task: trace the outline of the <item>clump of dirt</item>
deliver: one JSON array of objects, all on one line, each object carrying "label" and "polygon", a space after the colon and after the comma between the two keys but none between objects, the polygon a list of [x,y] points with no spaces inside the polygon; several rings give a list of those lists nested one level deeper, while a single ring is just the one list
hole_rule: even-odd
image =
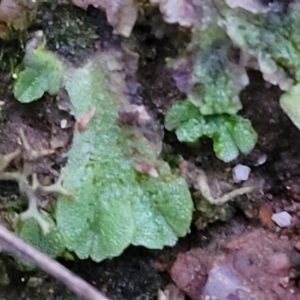
[{"label": "clump of dirt", "polygon": [[300,257],[300,254],[295,252],[290,253],[291,245],[274,234],[258,228],[257,230],[249,231],[239,236],[232,236],[224,243],[221,248],[214,251],[208,251],[198,248],[194,248],[187,252],[179,253],[175,261],[170,270],[170,275],[179,288],[193,300],[200,299],[199,295],[203,295],[203,297],[218,299],[283,299],[294,299],[300,296],[300,290],[296,289],[293,279],[287,280],[291,268],[294,267],[292,256]]}]

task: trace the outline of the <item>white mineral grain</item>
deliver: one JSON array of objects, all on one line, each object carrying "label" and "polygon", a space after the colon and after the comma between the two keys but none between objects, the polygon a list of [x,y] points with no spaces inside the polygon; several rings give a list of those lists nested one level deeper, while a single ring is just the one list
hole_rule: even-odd
[{"label": "white mineral grain", "polygon": [[256,166],[259,166],[264,164],[267,160],[267,155],[266,154],[262,154],[258,159],[256,163]]},{"label": "white mineral grain", "polygon": [[247,166],[245,165],[239,164],[235,166],[232,171],[232,174],[234,182],[239,183],[239,182],[248,180],[250,173],[251,169]]},{"label": "white mineral grain", "polygon": [[285,211],[281,211],[283,212],[275,213],[272,216],[272,220],[280,227],[286,227],[290,226],[292,217],[291,216],[290,214]]},{"label": "white mineral grain", "polygon": [[66,119],[62,119],[60,123],[61,128],[64,129],[67,127],[67,120]]}]

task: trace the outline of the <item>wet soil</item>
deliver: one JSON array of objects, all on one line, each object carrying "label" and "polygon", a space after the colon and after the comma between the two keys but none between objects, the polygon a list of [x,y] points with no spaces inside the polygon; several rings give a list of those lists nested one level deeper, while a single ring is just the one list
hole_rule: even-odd
[{"label": "wet soil", "polygon": [[[265,85],[260,73],[249,71],[250,85],[241,92],[243,107],[242,114],[250,119],[259,137],[257,145],[249,155],[240,157],[230,164],[224,164],[214,157],[210,141],[204,140],[199,145],[192,147],[178,143],[173,133],[165,132],[164,142],[166,148],[206,171],[209,176],[224,181],[232,182],[230,168],[240,162],[252,168],[250,180],[261,188],[261,194],[255,198],[237,200],[226,208],[231,211],[230,218],[210,224],[202,230],[197,230],[193,224],[190,234],[179,241],[175,247],[161,250],[149,250],[139,247],[130,247],[119,257],[99,263],[95,263],[89,260],[61,261],[66,266],[107,294],[112,299],[120,300],[145,299],[157,299],[157,290],[166,286],[172,279],[184,290],[183,279],[177,279],[172,263],[177,262],[180,253],[192,254],[200,265],[204,260],[213,262],[222,254],[223,259],[222,263],[229,264],[237,258],[228,254],[234,247],[235,240],[238,245],[240,252],[237,269],[245,280],[250,280],[261,267],[261,260],[251,258],[254,253],[245,250],[243,237],[254,232],[257,245],[262,244],[265,256],[279,252],[287,255],[291,262],[292,276],[289,272],[270,275],[268,268],[263,275],[266,277],[265,284],[269,299],[281,299],[282,289],[293,288],[295,292],[294,297],[300,294],[298,289],[299,277],[299,258],[294,247],[299,240],[300,223],[298,217],[300,213],[300,151],[300,133],[284,114],[278,103],[281,92],[277,87]],[[47,96],[37,102],[25,105],[17,102],[11,95],[9,78],[3,74],[0,83],[0,98],[5,102],[1,108],[0,139],[0,153],[8,153],[14,150],[18,144],[18,129],[22,126],[30,144],[39,149],[55,148],[55,154],[41,160],[37,165],[37,170],[43,180],[53,181],[66,161],[64,154],[70,145],[74,121],[68,110],[68,100],[63,93],[58,106],[58,100]],[[177,56],[176,44],[165,35],[158,37],[147,23],[137,25],[133,34],[137,41],[134,48],[139,50],[140,58],[137,78],[130,78],[133,102],[145,104],[160,121],[167,107],[183,95],[178,91],[164,59]],[[11,257],[1,253],[0,299],[43,299],[64,300],[77,298],[63,286],[47,275],[39,271],[24,272],[19,270]],[[100,36],[100,44],[106,47],[111,34],[111,29],[103,20],[103,14],[90,9],[91,22],[97,26],[95,33]],[[81,47],[78,56],[75,55],[77,44],[63,46],[64,41],[60,39],[59,51],[68,59],[76,63],[81,59],[85,48],[88,54],[94,51],[94,47]],[[3,204],[18,199],[18,190],[15,184],[7,182],[0,182],[0,198]],[[282,210],[289,211],[293,217],[291,226],[286,229],[277,228],[271,220],[272,213]],[[271,287],[274,278],[279,281],[284,277],[292,278],[285,288],[283,284],[277,289]],[[197,299],[192,292],[194,287],[191,283],[185,291],[192,299]],[[259,282],[252,281],[252,291],[260,290]],[[266,162],[261,165],[257,163],[262,156],[266,156]],[[42,28],[44,24],[37,22],[31,29]],[[16,161],[10,168],[18,169],[20,162]],[[188,268],[184,258],[180,269]],[[56,48],[55,38],[51,37],[52,48]],[[66,120],[68,125],[62,129],[61,120]],[[249,256],[253,261],[253,268],[249,268]],[[113,45],[120,43],[119,38],[114,38]],[[83,19],[87,17],[80,11],[76,10]],[[47,20],[54,20],[51,15],[46,15]],[[164,30],[170,32],[175,29],[171,27]],[[99,26],[106,27],[101,32]]]}]

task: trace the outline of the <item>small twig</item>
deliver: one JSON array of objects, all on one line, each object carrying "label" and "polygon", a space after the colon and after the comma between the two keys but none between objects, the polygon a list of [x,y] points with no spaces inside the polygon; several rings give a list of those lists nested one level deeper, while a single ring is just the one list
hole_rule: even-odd
[{"label": "small twig", "polygon": [[0,225],[0,247],[4,250],[9,252],[17,256],[18,258],[29,261],[30,263],[34,263],[41,269],[63,283],[71,290],[79,296],[83,297],[90,300],[109,300],[108,298],[91,285],[76,275],[56,261],[50,258],[46,255],[24,241],[19,238],[14,234],[5,228],[4,226]]}]

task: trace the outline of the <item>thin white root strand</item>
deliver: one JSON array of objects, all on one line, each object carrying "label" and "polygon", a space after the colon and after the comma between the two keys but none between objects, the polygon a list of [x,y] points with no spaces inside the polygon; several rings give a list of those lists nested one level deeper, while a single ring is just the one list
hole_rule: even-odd
[{"label": "thin white root strand", "polygon": [[222,205],[238,196],[248,193],[254,192],[253,191],[257,188],[253,187],[245,187],[237,189],[227,193],[222,196],[218,198],[214,198],[212,197],[210,188],[208,184],[207,176],[203,170],[199,170],[200,174],[198,175],[196,187],[201,193],[202,197],[210,203],[210,204],[215,205]]}]

